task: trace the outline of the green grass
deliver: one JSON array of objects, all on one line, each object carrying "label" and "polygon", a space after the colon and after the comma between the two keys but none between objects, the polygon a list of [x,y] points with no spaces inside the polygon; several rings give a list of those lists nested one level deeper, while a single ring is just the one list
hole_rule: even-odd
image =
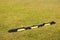
[{"label": "green grass", "polygon": [[[60,0],[0,0],[0,40],[60,40]],[[8,33],[8,30],[14,28],[18,28],[22,26],[26,26],[30,25],[37,24],[45,22],[49,22],[50,21],[56,21],[56,25],[48,26],[47,26],[40,28],[29,30],[21,32],[12,33]]]}]

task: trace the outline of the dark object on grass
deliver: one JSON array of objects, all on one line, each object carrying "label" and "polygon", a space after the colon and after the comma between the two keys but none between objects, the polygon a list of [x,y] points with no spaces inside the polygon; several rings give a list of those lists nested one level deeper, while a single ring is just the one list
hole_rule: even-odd
[{"label": "dark object on grass", "polygon": [[52,25],[57,23],[53,21],[49,23]]},{"label": "dark object on grass", "polygon": [[7,32],[17,32],[18,29],[11,29]]},{"label": "dark object on grass", "polygon": [[31,27],[27,27],[25,28],[26,30],[31,29]]},{"label": "dark object on grass", "polygon": [[8,32],[11,32],[9,33],[14,32],[15,32],[27,30],[37,28],[45,26],[50,25],[56,24],[56,22],[52,21],[50,22],[44,23],[35,25],[24,27],[13,29],[8,30]]}]

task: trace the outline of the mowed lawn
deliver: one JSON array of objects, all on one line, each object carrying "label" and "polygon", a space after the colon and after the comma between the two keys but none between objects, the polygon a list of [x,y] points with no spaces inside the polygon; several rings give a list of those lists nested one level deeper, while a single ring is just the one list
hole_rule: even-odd
[{"label": "mowed lawn", "polygon": [[[60,0],[0,0],[0,40],[60,40]],[[8,30],[11,29],[15,28],[19,28],[23,26],[26,27],[24,26],[29,26],[30,25],[42,23],[47,22],[51,22],[49,21],[54,21],[57,23],[54,25],[46,26],[39,28],[25,31],[21,32],[12,33],[8,33]]]}]

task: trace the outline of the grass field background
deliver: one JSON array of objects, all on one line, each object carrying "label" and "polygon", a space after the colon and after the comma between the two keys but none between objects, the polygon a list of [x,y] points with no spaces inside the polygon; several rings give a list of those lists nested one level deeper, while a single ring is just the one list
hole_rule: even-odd
[{"label": "grass field background", "polygon": [[[0,0],[0,40],[60,40],[60,0]],[[49,22],[50,21],[55,21],[56,23],[57,24],[50,26],[52,25],[48,26],[45,26],[41,28],[34,29],[21,32],[12,33],[8,33],[8,30],[14,28],[18,28],[22,26],[26,26],[30,25],[37,24],[45,22]]]}]

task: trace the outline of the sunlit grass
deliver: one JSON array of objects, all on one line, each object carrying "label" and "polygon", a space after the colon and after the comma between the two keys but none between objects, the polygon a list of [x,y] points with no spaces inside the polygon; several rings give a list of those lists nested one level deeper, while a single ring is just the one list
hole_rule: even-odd
[{"label": "sunlit grass", "polygon": [[[0,0],[0,40],[60,40],[60,26],[59,28],[60,22],[60,1],[58,0]],[[14,28],[18,28],[22,26],[26,26],[30,25],[37,24],[45,22],[49,22],[50,21],[55,21],[56,23],[56,25],[48,26],[47,26],[40,28],[29,30],[21,32],[13,33],[8,33],[8,30]]]}]

